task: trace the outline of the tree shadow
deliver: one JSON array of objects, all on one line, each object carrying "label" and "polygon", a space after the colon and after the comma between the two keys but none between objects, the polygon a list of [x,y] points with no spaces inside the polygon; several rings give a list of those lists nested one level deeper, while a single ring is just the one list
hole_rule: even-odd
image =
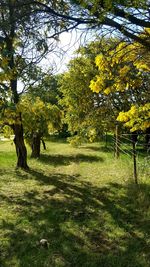
[{"label": "tree shadow", "polygon": [[[150,233],[149,222],[147,212],[149,208],[150,193],[150,186],[143,184],[137,188],[133,185],[123,186],[117,183],[111,183],[103,187],[96,187],[89,183],[81,180],[79,175],[68,175],[56,173],[52,175],[48,176],[39,171],[34,170],[30,170],[28,174],[39,184],[41,190],[33,189],[10,199],[1,197],[3,201],[7,202],[11,205],[19,208],[14,212],[18,212],[17,223],[3,221],[2,227],[9,241],[6,252],[5,243],[1,250],[2,257],[1,266],[5,267],[16,265],[10,264],[13,257],[17,258],[20,267],[25,267],[29,266],[36,267],[50,266],[55,267],[65,266],[86,267],[147,267],[149,254],[148,237]],[[48,248],[40,247],[39,242],[41,238],[46,238],[49,243]]]},{"label": "tree shadow", "polygon": [[0,176],[1,176],[5,174],[5,170],[4,169],[0,169]]},{"label": "tree shadow", "polygon": [[102,157],[94,156],[90,155],[78,154],[74,156],[75,155],[69,155],[63,156],[65,155],[57,155],[53,154],[53,155],[42,154],[38,160],[42,162],[43,163],[53,165],[55,166],[60,165],[68,165],[73,162],[73,163],[86,162],[103,162],[103,158]]},{"label": "tree shadow", "polygon": [[98,146],[100,147],[94,146],[87,146],[83,149],[86,149],[98,152],[111,152],[115,149],[113,147],[108,145],[109,146]]},{"label": "tree shadow", "polygon": [[56,136],[51,136],[47,137],[46,141],[51,141],[49,142],[57,143],[68,144],[67,138],[63,137],[65,138],[57,136]]}]

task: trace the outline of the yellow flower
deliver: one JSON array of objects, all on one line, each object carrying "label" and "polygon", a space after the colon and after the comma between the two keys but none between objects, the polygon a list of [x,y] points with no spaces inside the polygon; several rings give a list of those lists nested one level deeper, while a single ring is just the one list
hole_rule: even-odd
[{"label": "yellow flower", "polygon": [[107,96],[111,91],[111,90],[108,86],[104,91],[104,92]]}]

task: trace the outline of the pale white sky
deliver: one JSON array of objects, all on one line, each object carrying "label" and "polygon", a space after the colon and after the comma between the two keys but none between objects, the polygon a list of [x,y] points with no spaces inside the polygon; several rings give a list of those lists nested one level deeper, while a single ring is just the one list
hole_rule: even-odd
[{"label": "pale white sky", "polygon": [[[92,34],[85,31],[84,32],[80,30],[75,30],[71,32],[65,32],[61,34],[56,46],[54,50],[45,57],[38,65],[42,67],[43,71],[54,74],[62,73],[67,70],[67,63],[75,56],[76,56],[74,52],[82,45],[93,39],[93,38]],[[22,92],[24,87],[22,83],[23,82],[18,81],[18,91]]]},{"label": "pale white sky", "polygon": [[[39,64],[40,67],[42,67],[43,71],[48,72],[55,74],[61,73],[65,71],[67,68],[67,63],[73,58],[73,54],[75,50],[77,50],[81,43],[80,42],[80,38],[79,34],[75,31],[73,33],[69,32],[62,33],[60,36],[60,41],[58,41],[56,48],[43,59],[42,60]],[[24,86],[22,82],[20,81],[18,81],[18,91],[21,92],[24,90]]]},{"label": "pale white sky", "polygon": [[58,44],[57,45],[56,49],[47,56],[47,58],[42,60],[40,64],[42,67],[45,70],[51,67],[52,64],[54,68],[54,74],[59,73],[61,73],[67,69],[67,64],[70,60],[70,59],[74,57],[74,53],[79,47],[79,46],[84,44],[90,40],[91,42],[92,38],[92,34],[85,32],[80,31],[82,30],[74,30],[71,32],[65,32],[60,35]]},{"label": "pale white sky", "polygon": [[80,40],[79,36],[76,32],[70,33],[71,32],[66,32],[61,34],[59,39],[60,39],[57,44],[57,46],[53,52],[49,53],[49,54],[46,58],[41,61],[40,66],[42,66],[43,69],[46,70],[52,66],[50,65],[52,65],[54,69],[54,73],[60,73],[66,70],[66,65],[73,56],[74,51],[80,46]]}]

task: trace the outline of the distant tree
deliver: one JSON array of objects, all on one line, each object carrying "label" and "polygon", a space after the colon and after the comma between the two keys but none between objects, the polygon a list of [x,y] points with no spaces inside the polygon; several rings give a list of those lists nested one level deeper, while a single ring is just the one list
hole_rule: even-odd
[{"label": "distant tree", "polygon": [[[76,134],[73,140],[81,141],[80,140],[79,136],[85,139],[92,140],[105,131],[114,130],[116,120],[123,110],[127,112],[132,105],[148,105],[149,93],[149,60],[148,53],[145,53],[146,50],[142,48],[142,46],[136,43],[129,44],[126,42],[122,42],[115,38],[113,39],[102,39],[98,42],[93,42],[86,46],[79,49],[77,57],[70,61],[67,72],[62,77],[60,89],[63,97],[60,101],[64,109],[64,121],[69,124],[69,129],[73,135]],[[92,89],[93,93],[89,91],[89,87]],[[148,127],[148,121],[144,125]]]},{"label": "distant tree", "polygon": [[60,93],[58,89],[58,82],[60,75],[54,75],[51,73],[45,73],[41,71],[41,76],[37,83],[34,85],[29,86],[28,90],[27,90],[29,94],[33,96],[34,97],[40,97],[41,100],[45,103],[56,104],[56,105],[58,104],[58,100]]},{"label": "distant tree", "polygon": [[12,129],[7,125],[6,124],[3,128],[2,126],[2,132],[5,138],[9,138],[10,140],[10,138],[13,133]]},{"label": "distant tree", "polygon": [[18,107],[18,111],[21,110],[22,114],[22,119],[24,127],[25,137],[30,145],[32,150],[31,157],[35,158],[40,157],[40,150],[41,140],[43,143],[43,138],[49,134],[55,132],[61,128],[61,112],[59,108],[55,104],[53,105],[49,103],[45,103],[39,98],[41,97],[36,97],[36,98],[30,95],[26,95],[21,98],[20,104],[19,102]]},{"label": "distant tree", "polygon": [[64,73],[60,82],[60,92],[62,93],[62,97],[59,103],[62,105],[64,113],[64,122],[68,124],[69,130],[73,136],[70,140],[71,143],[78,143],[84,140],[88,140],[93,141],[97,138],[103,135],[105,131],[112,129],[114,126],[114,118],[115,114],[114,109],[111,98],[112,97],[108,98],[105,94],[101,93],[97,94],[92,92],[89,87],[91,79],[98,75],[98,70],[95,64],[95,56],[99,53],[100,49],[103,49],[110,46],[111,40],[99,40],[99,41],[91,43],[84,47],[81,47],[77,52],[77,57],[70,61],[68,65],[68,72]]}]

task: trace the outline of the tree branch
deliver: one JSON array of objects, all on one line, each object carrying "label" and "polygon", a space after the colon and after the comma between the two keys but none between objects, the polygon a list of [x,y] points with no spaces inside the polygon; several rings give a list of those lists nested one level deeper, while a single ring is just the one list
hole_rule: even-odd
[{"label": "tree branch", "polygon": [[128,13],[123,10],[120,9],[116,7],[114,7],[113,12],[114,15],[118,17],[118,16],[130,21],[132,23],[139,26],[143,27],[150,28],[150,21],[146,21],[138,18],[133,15],[132,15]]}]

